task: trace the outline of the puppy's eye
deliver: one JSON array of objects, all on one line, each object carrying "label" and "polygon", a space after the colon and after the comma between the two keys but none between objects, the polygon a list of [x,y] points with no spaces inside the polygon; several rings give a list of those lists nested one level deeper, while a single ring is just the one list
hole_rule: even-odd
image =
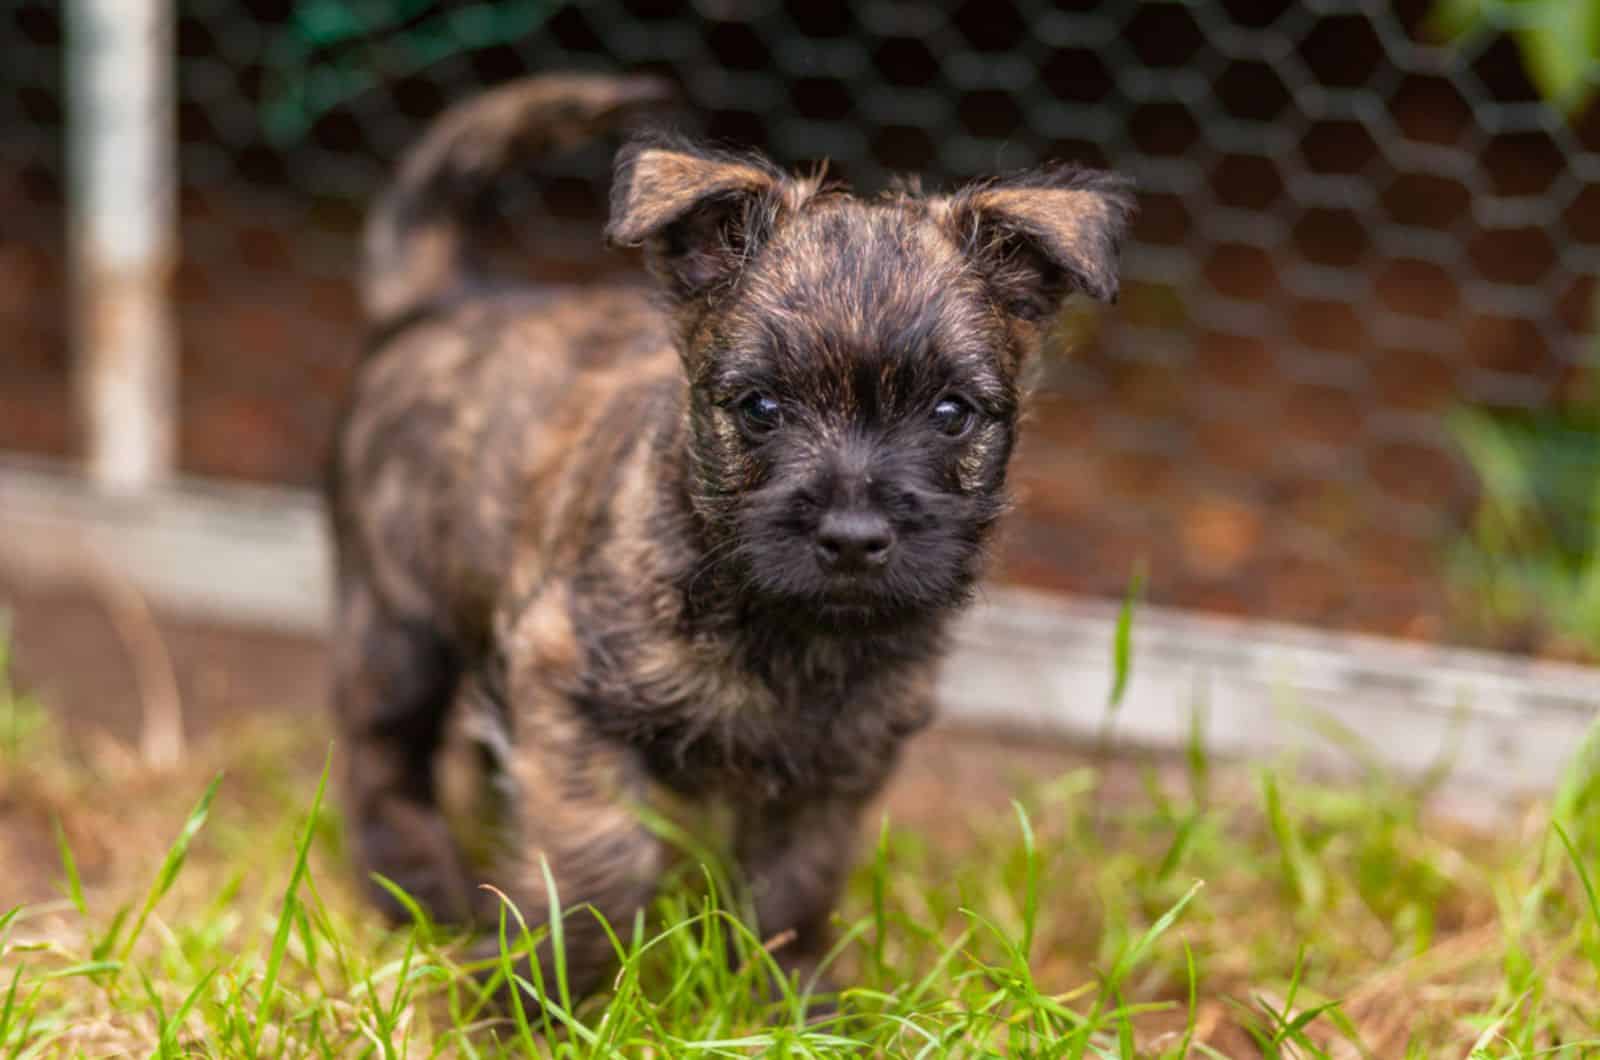
[{"label": "puppy's eye", "polygon": [[782,420],[782,410],[780,404],[770,396],[759,392],[752,392],[739,401],[737,409],[741,427],[747,435],[753,438],[763,437],[780,427]]},{"label": "puppy's eye", "polygon": [[946,395],[935,404],[930,414],[935,427],[947,437],[956,438],[964,436],[971,428],[976,420],[976,411],[971,404],[964,399],[954,395]]}]

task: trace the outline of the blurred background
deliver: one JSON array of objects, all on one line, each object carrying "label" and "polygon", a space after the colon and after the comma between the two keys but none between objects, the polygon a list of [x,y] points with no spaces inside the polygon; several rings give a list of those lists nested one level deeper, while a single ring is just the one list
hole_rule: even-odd
[{"label": "blurred background", "polygon": [[[1138,179],[1141,202],[1117,307],[1073,314],[1043,367],[1033,420],[1014,473],[1022,504],[1007,535],[999,573],[1011,584],[1116,597],[1143,563],[1147,597],[1163,605],[1580,659],[1600,652],[1600,104],[1600,0],[1109,2],[829,0],[502,0],[180,0],[170,40],[176,79],[175,468],[180,475],[312,487],[362,332],[351,282],[363,209],[400,151],[446,103],[530,70],[656,70],[682,86],[684,123],[702,134],[762,149],[787,165],[820,160],[865,192],[908,170],[935,186],[1057,158],[1119,168]],[[9,0],[0,30],[0,454],[80,458],[87,425],[75,385],[69,270],[69,88],[82,53],[56,0]],[[549,278],[598,277],[636,267],[600,244],[611,144],[539,168],[502,204],[520,236],[516,266]]]}]

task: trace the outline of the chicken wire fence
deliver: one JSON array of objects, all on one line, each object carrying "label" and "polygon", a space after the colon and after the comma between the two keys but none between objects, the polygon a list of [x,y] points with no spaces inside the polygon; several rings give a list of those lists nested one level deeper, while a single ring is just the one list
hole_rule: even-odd
[{"label": "chicken wire fence", "polygon": [[[681,125],[798,164],[828,158],[832,172],[866,191],[907,170],[935,186],[1059,157],[1115,167],[1136,177],[1141,196],[1118,307],[1071,316],[1072,350],[1048,353],[1015,478],[1020,505],[1000,552],[1002,577],[1047,588],[1116,595],[1141,564],[1157,601],[1349,628],[1449,637],[1477,634],[1460,621],[1450,557],[1478,512],[1480,484],[1457,429],[1465,409],[1570,410],[1588,390],[1600,248],[1600,107],[1563,110],[1542,100],[1513,33],[1492,21],[1445,40],[1427,2],[1135,2],[744,0],[502,0],[182,0],[176,11],[182,261],[174,284],[180,328],[179,465],[187,473],[313,484],[361,330],[351,282],[362,210],[399,151],[446,102],[526,71],[566,69],[657,71],[682,86]],[[0,448],[73,453],[64,251],[64,29],[54,0],[11,0],[0,54],[0,318],[10,349],[0,370]],[[602,144],[541,165],[506,195],[524,269],[544,278],[602,277],[635,264],[599,244],[610,148]]]}]

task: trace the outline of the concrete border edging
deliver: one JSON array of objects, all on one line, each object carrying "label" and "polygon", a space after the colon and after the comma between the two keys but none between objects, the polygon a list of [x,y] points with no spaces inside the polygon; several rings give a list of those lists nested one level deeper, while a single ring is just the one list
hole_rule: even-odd
[{"label": "concrete border edging", "polygon": [[[1252,756],[1297,749],[1326,762],[1363,757],[1403,775],[1418,776],[1448,762],[1450,790],[1483,802],[1548,792],[1600,712],[1600,669],[1144,606],[1134,620],[1132,674],[1114,724],[1116,743],[1175,750],[1189,741],[1195,704],[1202,701],[1205,745],[1219,756]],[[65,465],[9,459],[0,463],[0,569],[29,581],[63,581],[114,569],[160,607],[213,620],[305,633],[322,632],[328,612],[330,568],[322,505],[312,492],[190,480],[156,488],[136,501],[98,494]],[[963,623],[941,685],[944,718],[957,722],[1037,731],[1082,739],[1105,730],[1117,604],[994,586]]]}]

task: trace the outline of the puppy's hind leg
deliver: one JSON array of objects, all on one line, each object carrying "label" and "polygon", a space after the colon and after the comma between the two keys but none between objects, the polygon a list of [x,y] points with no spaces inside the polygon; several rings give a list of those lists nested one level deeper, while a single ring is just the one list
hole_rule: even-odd
[{"label": "puppy's hind leg", "polygon": [[[460,675],[460,663],[448,640],[429,622],[395,615],[366,584],[341,585],[334,663],[336,713],[343,746],[345,799],[353,851],[364,879],[376,872],[396,883],[442,923],[466,923],[472,910],[472,888],[456,845],[437,806],[432,763]],[[380,907],[396,921],[407,918],[406,909],[374,881],[369,888]]]}]

